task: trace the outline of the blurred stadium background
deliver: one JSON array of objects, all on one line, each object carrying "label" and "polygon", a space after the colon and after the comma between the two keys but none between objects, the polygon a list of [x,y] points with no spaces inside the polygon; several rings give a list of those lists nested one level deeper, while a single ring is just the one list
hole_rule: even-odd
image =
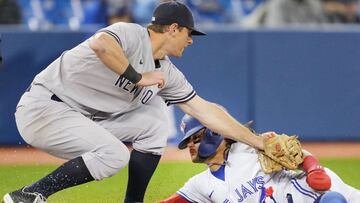
[{"label": "blurred stadium background", "polygon": [[[209,35],[204,38],[194,37],[194,45],[187,49],[182,59],[172,59],[184,73],[200,95],[213,102],[222,103],[240,122],[255,121],[254,128],[259,132],[271,130],[282,133],[297,134],[303,142],[347,142],[360,143],[360,125],[356,122],[360,121],[360,27],[358,23],[359,9],[358,0],[183,0],[193,10],[196,21]],[[18,134],[13,116],[17,102],[36,74],[43,69],[63,52],[91,36],[99,28],[118,21],[134,22],[146,25],[151,18],[152,10],[161,0],[0,0],[0,51],[2,59],[0,70],[0,146],[27,146]],[[181,137],[177,127],[183,114],[176,108],[170,110],[170,117],[173,121],[173,132],[169,140],[169,145],[175,145]],[[322,13],[321,21],[316,15],[312,18],[310,13]],[[276,10],[278,17],[272,17]]]},{"label": "blurred stadium background", "polygon": [[[272,130],[280,133],[297,134],[307,149],[320,158],[322,163],[337,172],[344,181],[359,189],[360,175],[355,169],[359,168],[360,146],[360,74],[360,33],[358,0],[181,0],[190,7],[200,28],[208,33],[208,37],[194,38],[194,44],[186,50],[183,58],[172,60],[183,72],[199,94],[209,100],[223,105],[242,123],[253,120],[255,131],[262,132]],[[149,23],[152,11],[161,0],[0,0],[0,195],[26,184],[30,183],[54,169],[56,165],[63,161],[32,148],[23,141],[16,128],[14,115],[16,104],[34,76],[60,55],[64,50],[69,49],[91,36],[99,28],[119,21],[139,23],[145,25]],[[180,151],[172,147],[168,147],[156,172],[147,191],[145,202],[153,202],[171,195],[192,175],[202,170],[204,166],[190,164],[187,150]],[[123,197],[126,185],[126,169],[117,175],[104,181],[91,183],[64,191],[50,198],[50,202],[116,202]],[[172,132],[169,141],[169,146],[175,146],[182,137],[177,127],[183,114],[176,108],[171,107],[169,111]]]}]

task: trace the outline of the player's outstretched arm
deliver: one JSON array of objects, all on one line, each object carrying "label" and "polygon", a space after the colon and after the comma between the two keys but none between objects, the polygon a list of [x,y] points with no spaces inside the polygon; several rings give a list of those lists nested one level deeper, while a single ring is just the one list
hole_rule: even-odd
[{"label": "player's outstretched arm", "polygon": [[263,151],[263,139],[261,136],[257,136],[246,127],[240,123],[229,114],[221,108],[215,104],[207,101],[198,96],[196,96],[187,102],[178,104],[178,105],[185,113],[190,115],[194,117],[211,130],[224,136],[230,139],[242,142],[250,145]]},{"label": "player's outstretched arm", "polygon": [[164,200],[162,200],[156,203],[188,203],[190,202],[181,196],[177,194],[175,194],[170,197]]},{"label": "player's outstretched arm", "polygon": [[95,53],[102,62],[110,69],[116,73],[123,76],[131,82],[140,86],[147,86],[158,85],[160,88],[164,86],[165,81],[165,77],[164,73],[157,71],[149,72],[141,74],[137,72],[131,65],[126,57],[122,48],[118,42],[116,41],[114,37],[104,32],[99,32],[92,37],[89,41],[89,46]]}]

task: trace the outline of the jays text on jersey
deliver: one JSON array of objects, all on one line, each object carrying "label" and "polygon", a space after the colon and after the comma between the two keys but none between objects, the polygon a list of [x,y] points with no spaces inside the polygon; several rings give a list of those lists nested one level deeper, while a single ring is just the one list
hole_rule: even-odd
[{"label": "jays text on jersey", "polygon": [[[309,187],[306,182],[304,172],[284,171],[270,174],[266,174],[262,172],[257,153],[255,149],[245,144],[237,142],[232,145],[226,163],[218,171],[214,172],[209,169],[191,178],[177,193],[191,202],[208,203],[212,202],[219,203],[236,203],[240,202],[253,203],[262,203],[275,202],[280,203],[297,202],[312,203],[322,194],[316,192]],[[332,180],[332,186],[330,190],[340,192],[351,202],[359,198],[360,192],[350,186],[346,185],[337,175],[330,170],[326,169]]]}]

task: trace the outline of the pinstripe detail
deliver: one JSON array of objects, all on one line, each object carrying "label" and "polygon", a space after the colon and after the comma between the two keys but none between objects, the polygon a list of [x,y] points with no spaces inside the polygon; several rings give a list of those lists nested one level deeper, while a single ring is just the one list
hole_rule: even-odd
[{"label": "pinstripe detail", "polygon": [[297,181],[296,179],[291,179],[291,183],[294,185],[295,189],[299,191],[302,194],[309,197],[314,199],[315,200],[317,199],[318,195],[315,193],[311,191],[307,190],[300,185]]},{"label": "pinstripe detail", "polygon": [[193,90],[191,93],[184,97],[179,99],[169,100],[165,100],[165,103],[168,105],[174,104],[181,103],[191,100],[192,98],[196,96],[196,92]]},{"label": "pinstripe detail", "polygon": [[196,202],[193,200],[184,193],[180,191],[177,191],[176,193],[184,198],[190,202]]},{"label": "pinstripe detail", "polygon": [[101,30],[100,30],[96,33],[103,32],[104,32],[110,35],[116,39],[117,42],[118,40],[118,42],[121,46],[121,42],[119,37],[113,32],[109,30],[103,29]]}]

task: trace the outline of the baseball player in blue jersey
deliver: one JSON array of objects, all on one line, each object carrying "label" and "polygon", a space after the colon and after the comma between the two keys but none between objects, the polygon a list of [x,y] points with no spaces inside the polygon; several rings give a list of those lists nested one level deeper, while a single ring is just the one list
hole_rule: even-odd
[{"label": "baseball player in blue jersey", "polygon": [[[178,190],[176,194],[167,199],[159,203],[182,203],[195,202],[208,203],[212,202],[219,203],[249,202],[254,203],[343,203],[349,202],[352,203],[358,202],[360,198],[360,191],[346,184],[333,172],[327,168],[323,168],[315,158],[308,152],[306,152],[302,171],[294,171],[284,170],[267,174],[262,171],[258,158],[257,150],[248,145],[225,138],[221,135],[215,133],[204,126],[197,119],[187,115],[183,118],[181,127],[185,135],[179,146],[180,150],[188,147],[192,161],[196,163],[204,163],[208,165],[208,169],[194,176],[187,181],[183,187]],[[273,132],[264,133],[265,137],[274,133]],[[315,172],[316,177],[312,176]]]},{"label": "baseball player in blue jersey", "polygon": [[[18,103],[15,115],[17,127],[22,137],[27,143],[52,155],[68,160],[56,170],[39,180],[18,190],[5,194],[3,199],[5,203],[24,202],[45,202],[48,197],[61,190],[95,180],[100,180],[112,176],[129,164],[129,178],[124,202],[142,202],[148,182],[152,176],[166,145],[168,133],[168,122],[165,115],[166,105],[176,104],[180,109],[196,118],[209,128],[229,138],[246,143],[260,149],[264,148],[263,139],[256,136],[222,109],[198,96],[191,85],[180,71],[170,60],[168,56],[181,57],[185,48],[193,43],[192,35],[205,35],[196,29],[191,11],[184,5],[174,0],[159,5],[155,10],[151,22],[147,28],[132,23],[116,23],[100,30],[94,35],[70,50],[65,51],[45,69],[37,75]],[[131,154],[123,142],[131,142],[133,147]]]}]

